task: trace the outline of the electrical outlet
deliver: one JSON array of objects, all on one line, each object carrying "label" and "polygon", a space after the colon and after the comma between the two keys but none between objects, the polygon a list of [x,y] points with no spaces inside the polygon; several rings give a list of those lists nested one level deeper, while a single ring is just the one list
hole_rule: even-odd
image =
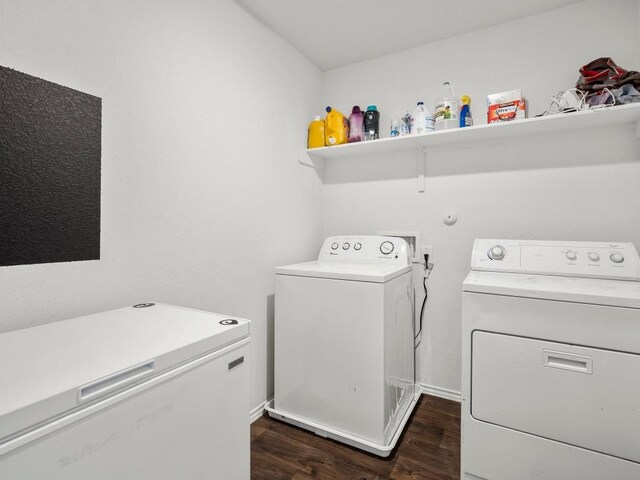
[{"label": "electrical outlet", "polygon": [[424,255],[429,255],[429,262],[433,264],[433,247],[431,246],[424,246],[424,244],[421,248],[421,259],[420,263],[424,263]]}]

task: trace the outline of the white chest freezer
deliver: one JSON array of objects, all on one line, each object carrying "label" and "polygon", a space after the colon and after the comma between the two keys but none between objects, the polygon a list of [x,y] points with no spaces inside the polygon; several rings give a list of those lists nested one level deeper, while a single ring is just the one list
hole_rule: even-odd
[{"label": "white chest freezer", "polygon": [[249,321],[165,305],[143,304],[12,332],[0,335],[0,479],[5,480],[161,480],[190,479],[248,480],[249,476],[249,393],[247,356],[249,339]]}]

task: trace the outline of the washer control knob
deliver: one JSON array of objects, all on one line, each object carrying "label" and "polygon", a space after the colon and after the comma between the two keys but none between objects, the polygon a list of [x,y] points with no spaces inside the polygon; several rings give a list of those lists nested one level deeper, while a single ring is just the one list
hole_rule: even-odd
[{"label": "washer control knob", "polygon": [[334,242],[331,246],[332,250],[337,250],[339,246],[340,245],[336,242]]},{"label": "washer control knob", "polygon": [[588,255],[589,260],[590,260],[593,262],[598,262],[600,259],[600,257],[598,253],[596,252],[590,252]]},{"label": "washer control knob", "polygon": [[350,244],[348,242],[344,242],[342,246],[343,250],[348,250],[350,248]]},{"label": "washer control knob", "polygon": [[624,262],[624,258],[622,254],[618,253],[614,253],[610,255],[610,260],[614,263],[619,264]]},{"label": "washer control knob", "polygon": [[506,252],[504,248],[500,245],[495,245],[489,250],[488,255],[490,259],[495,260],[501,260],[505,258]]},{"label": "washer control knob", "polygon": [[566,258],[571,261],[575,261],[577,258],[577,253],[572,251],[568,251],[567,253],[566,251]]},{"label": "washer control knob", "polygon": [[358,251],[362,248],[362,244],[361,243],[357,243],[355,244],[354,245],[354,249]]},{"label": "washer control knob", "polygon": [[384,241],[380,246],[380,252],[383,254],[387,255],[393,252],[394,250],[394,244],[390,241]]}]

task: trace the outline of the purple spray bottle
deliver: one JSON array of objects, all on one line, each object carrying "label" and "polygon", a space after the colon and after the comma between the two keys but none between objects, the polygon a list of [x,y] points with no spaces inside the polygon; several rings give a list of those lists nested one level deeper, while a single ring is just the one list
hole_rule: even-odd
[{"label": "purple spray bottle", "polygon": [[361,110],[359,106],[354,106],[351,114],[349,117],[349,128],[350,126],[349,140],[348,138],[349,143],[358,142],[362,141],[364,138],[364,114]]}]

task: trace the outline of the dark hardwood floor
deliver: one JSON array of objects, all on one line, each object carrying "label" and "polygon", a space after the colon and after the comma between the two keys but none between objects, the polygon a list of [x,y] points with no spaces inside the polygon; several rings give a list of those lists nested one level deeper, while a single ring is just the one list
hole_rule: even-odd
[{"label": "dark hardwood floor", "polygon": [[389,457],[385,459],[366,453],[331,440],[324,439],[314,434],[264,416],[251,425],[251,480],[306,480],[311,479],[346,480],[459,480],[460,444],[460,403],[423,394],[418,404],[399,444]]}]

